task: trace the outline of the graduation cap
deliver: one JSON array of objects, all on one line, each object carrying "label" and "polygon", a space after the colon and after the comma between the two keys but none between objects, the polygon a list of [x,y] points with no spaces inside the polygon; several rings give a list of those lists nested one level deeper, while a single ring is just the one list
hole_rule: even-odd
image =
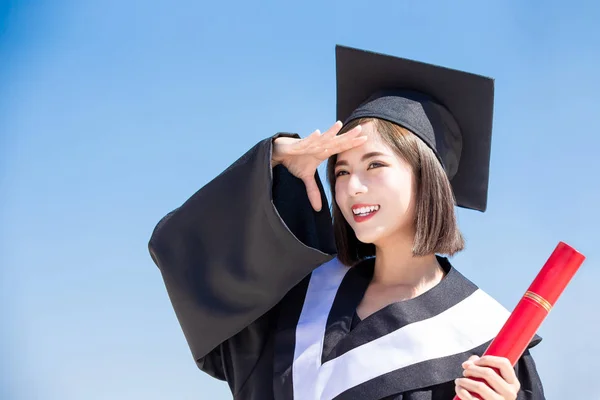
[{"label": "graduation cap", "polygon": [[337,99],[337,119],[345,124],[354,119],[366,117],[375,117],[395,123],[413,132],[433,150],[449,177],[458,206],[483,212],[487,207],[487,201],[493,110],[494,82],[491,78],[420,62],[338,45],[336,49]]}]

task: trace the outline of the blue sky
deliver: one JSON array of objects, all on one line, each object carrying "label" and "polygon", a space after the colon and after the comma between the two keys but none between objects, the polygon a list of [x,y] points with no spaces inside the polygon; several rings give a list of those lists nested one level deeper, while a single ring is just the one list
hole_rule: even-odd
[{"label": "blue sky", "polygon": [[592,398],[600,347],[598,245],[600,182],[598,99],[600,88],[600,8],[592,1],[528,3],[515,1],[461,2],[405,1],[267,2],[121,1],[4,1],[0,2],[0,280],[2,322],[0,351],[0,398],[81,400],[120,399],[230,399],[226,385],[208,378],[196,369],[167,297],[158,269],[151,262],[146,245],[155,223],[262,138],[283,130],[305,134],[335,122],[335,82],[334,45],[339,43],[479,73],[496,78],[496,98],[489,202],[486,214],[459,210],[460,223],[467,240],[467,250],[454,258],[455,267],[511,310],[558,242],[563,239],[588,256],[586,262],[539,331],[544,340],[533,352],[549,398]]}]

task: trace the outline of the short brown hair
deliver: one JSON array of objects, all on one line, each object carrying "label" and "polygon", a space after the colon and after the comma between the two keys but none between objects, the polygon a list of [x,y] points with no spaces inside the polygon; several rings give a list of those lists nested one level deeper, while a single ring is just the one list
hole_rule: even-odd
[{"label": "short brown hair", "polygon": [[[413,249],[413,256],[422,256],[434,253],[451,255],[464,249],[464,239],[458,227],[455,212],[455,200],[450,182],[441,164],[431,149],[420,139],[409,130],[396,124],[376,118],[362,118],[352,121],[343,127],[339,134],[343,134],[360,124],[372,123],[384,142],[412,167],[416,183],[415,235]],[[334,155],[328,159],[327,176],[332,195],[332,212],[335,238],[339,261],[350,266],[363,259],[375,255],[375,245],[360,242],[342,214],[335,200],[335,165],[338,155]]]}]

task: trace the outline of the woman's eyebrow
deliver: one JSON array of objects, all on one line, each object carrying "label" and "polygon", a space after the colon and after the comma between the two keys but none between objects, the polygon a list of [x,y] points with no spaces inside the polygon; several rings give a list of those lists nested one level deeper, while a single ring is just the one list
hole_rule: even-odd
[{"label": "woman's eyebrow", "polygon": [[[383,156],[387,156],[387,155],[381,152],[374,151],[376,152],[370,152],[365,154],[361,157],[361,161],[364,161],[370,158],[374,157]],[[336,162],[335,167],[341,166],[344,165],[348,166],[348,162],[344,160],[340,160]]]}]

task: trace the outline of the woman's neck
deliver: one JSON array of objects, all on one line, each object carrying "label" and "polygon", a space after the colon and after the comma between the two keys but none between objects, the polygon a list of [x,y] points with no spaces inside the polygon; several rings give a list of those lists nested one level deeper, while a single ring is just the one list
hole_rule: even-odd
[{"label": "woman's neck", "polygon": [[374,272],[372,280],[372,284],[386,287],[401,287],[410,295],[416,296],[428,290],[439,283],[444,276],[444,272],[437,260],[435,254],[414,257],[412,252],[413,244],[413,238],[401,238],[395,237],[391,243],[378,245],[376,247],[376,255]]}]

